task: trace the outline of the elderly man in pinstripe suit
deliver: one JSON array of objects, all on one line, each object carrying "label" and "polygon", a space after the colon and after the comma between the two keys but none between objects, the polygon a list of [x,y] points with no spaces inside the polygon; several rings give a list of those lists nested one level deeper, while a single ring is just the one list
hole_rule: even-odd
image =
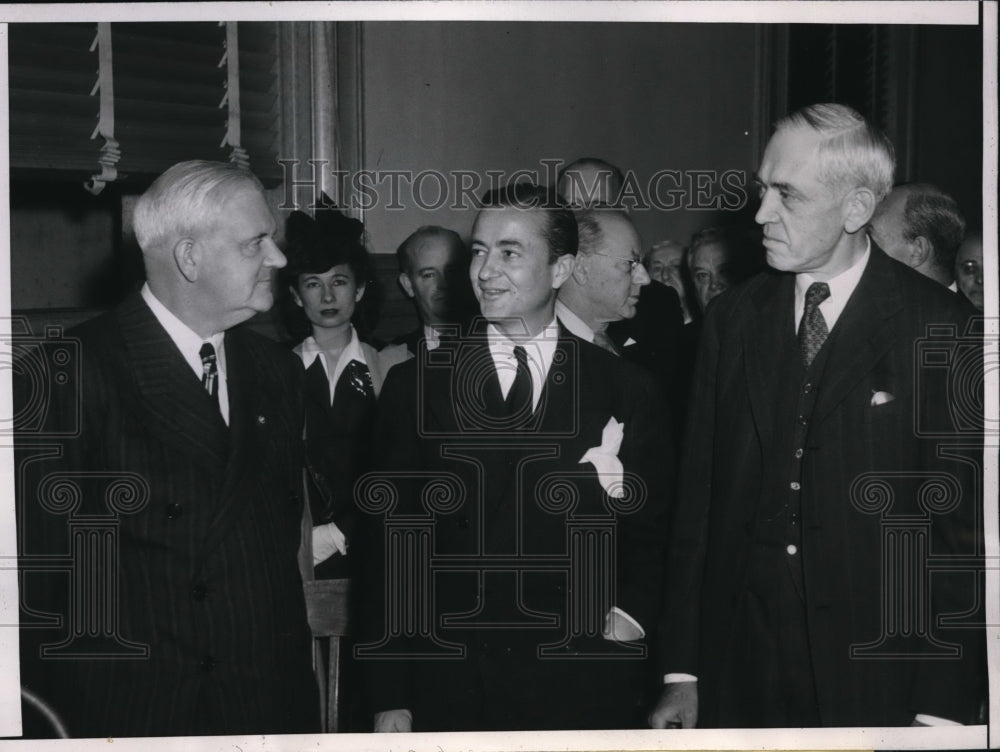
[{"label": "elderly man in pinstripe suit", "polygon": [[[72,736],[134,736],[318,732],[316,684],[310,667],[310,640],[297,558],[303,509],[300,492],[302,414],[301,367],[291,354],[237,324],[272,306],[272,271],[286,264],[272,237],[276,227],[258,180],[249,172],[220,162],[183,162],[170,168],[154,182],[136,204],[134,226],[147,269],[147,283],[115,309],[68,333],[80,343],[79,431],[64,442],[61,460],[38,463],[38,472],[80,479],[80,501],[68,520],[27,502],[23,520],[40,523],[48,553],[66,549],[67,528],[85,517],[112,521],[117,542],[104,561],[77,559],[69,573],[72,582],[109,580],[110,609],[99,616],[102,641],[73,629],[99,606],[86,591],[62,598],[39,577],[26,577],[24,603],[63,616],[64,630],[34,630],[28,641],[36,647],[25,673],[65,716]],[[129,509],[108,509],[107,477],[124,479],[135,487],[135,503]],[[76,420],[58,401],[50,410],[53,423]]]}]

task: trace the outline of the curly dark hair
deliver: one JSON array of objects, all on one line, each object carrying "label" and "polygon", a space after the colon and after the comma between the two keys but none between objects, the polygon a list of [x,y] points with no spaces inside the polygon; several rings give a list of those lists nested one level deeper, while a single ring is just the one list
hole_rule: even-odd
[{"label": "curly dark hair", "polygon": [[377,325],[381,299],[381,291],[376,277],[374,265],[364,243],[364,227],[363,223],[342,213],[330,199],[323,195],[315,207],[315,218],[302,211],[295,211],[286,219],[284,252],[288,262],[279,274],[280,290],[279,311],[288,333],[294,338],[301,339],[311,334],[311,325],[301,308],[295,303],[290,288],[297,288],[299,275],[324,273],[336,266],[345,264],[350,268],[358,287],[365,286],[365,294],[355,307],[352,322],[362,339],[368,337]]}]

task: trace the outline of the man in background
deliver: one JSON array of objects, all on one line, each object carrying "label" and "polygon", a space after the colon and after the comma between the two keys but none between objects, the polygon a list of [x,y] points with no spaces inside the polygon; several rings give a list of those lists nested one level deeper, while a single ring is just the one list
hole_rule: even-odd
[{"label": "man in background", "polygon": [[965,233],[965,222],[955,201],[937,187],[926,183],[912,183],[896,186],[877,207],[871,221],[869,231],[873,239],[888,255],[953,291],[957,291],[954,273],[955,255]]},{"label": "man in background", "polygon": [[475,309],[475,302],[468,279],[469,256],[467,248],[457,233],[447,228],[436,226],[422,226],[406,238],[396,250],[399,273],[398,281],[405,294],[414,302],[420,321],[417,329],[395,340],[394,344],[405,344],[410,352],[416,356],[420,342],[424,342],[428,350],[433,350],[439,345],[441,335],[457,335],[460,327],[465,325]]}]

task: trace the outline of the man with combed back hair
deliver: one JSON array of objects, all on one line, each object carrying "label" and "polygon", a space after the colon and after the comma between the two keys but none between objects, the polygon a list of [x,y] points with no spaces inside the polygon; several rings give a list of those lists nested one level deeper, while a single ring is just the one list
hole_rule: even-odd
[{"label": "man with combed back hair", "polygon": [[981,345],[966,330],[971,309],[948,290],[887,256],[865,233],[872,213],[893,184],[893,146],[855,111],[842,105],[820,103],[779,120],[757,174],[767,271],[714,300],[706,313],[692,395],[678,503],[669,550],[666,615],[659,645],[665,690],[649,718],[651,726],[759,727],[882,726],[976,722],[983,691],[983,639],[979,579],[982,521],[975,477],[981,461]]},{"label": "man with combed back hair", "polygon": [[359,653],[365,665],[376,731],[459,731],[630,728],[642,722],[648,647],[659,616],[672,469],[668,418],[653,380],[634,366],[566,332],[554,315],[555,296],[572,271],[579,238],[574,215],[543,187],[519,184],[487,194],[472,230],[470,278],[484,317],[468,336],[424,353],[390,370],[379,404],[375,484],[391,485],[392,509],[371,509],[385,495],[359,488],[360,502],[371,514],[384,548],[366,568]]},{"label": "man with combed back hair", "polygon": [[[259,180],[248,171],[225,163],[190,161],[169,167],[136,202],[134,228],[147,270],[147,282],[116,308],[67,333],[80,342],[79,403],[57,387],[50,429],[64,436],[61,458],[33,463],[41,505],[46,476],[79,485],[78,506],[66,516],[50,508],[27,509],[26,517],[46,531],[42,547],[21,552],[74,557],[72,571],[28,578],[23,594],[25,604],[62,616],[62,627],[29,632],[42,656],[24,678],[63,715],[73,737],[304,733],[319,731],[317,684],[311,669],[311,645],[298,558],[302,527],[302,366],[289,351],[237,324],[273,306],[272,273],[287,262],[272,238],[276,228]],[[101,524],[114,531],[116,543],[98,551],[87,548]],[[91,536],[69,535],[86,521]]]}]

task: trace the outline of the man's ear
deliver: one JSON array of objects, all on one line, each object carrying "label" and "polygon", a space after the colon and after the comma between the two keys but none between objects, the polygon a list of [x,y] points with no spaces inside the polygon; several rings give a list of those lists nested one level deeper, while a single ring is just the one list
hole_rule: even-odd
[{"label": "man's ear", "polygon": [[199,245],[192,238],[181,238],[173,247],[172,254],[179,271],[189,283],[197,281],[199,274],[199,269],[202,258],[202,253]]},{"label": "man's ear", "polygon": [[844,221],[845,230],[849,233],[853,234],[865,228],[869,222],[878,204],[878,200],[870,189],[863,187],[852,189],[845,197],[843,205]]},{"label": "man's ear", "polygon": [[909,265],[915,269],[920,267],[930,260],[933,250],[930,242],[925,236],[918,236],[909,244],[910,248]]},{"label": "man's ear", "polygon": [[573,254],[561,254],[553,264],[553,274],[552,289],[559,289],[573,273],[576,262],[576,256]]},{"label": "man's ear", "polygon": [[411,281],[407,273],[400,273],[398,277],[398,283],[408,298],[414,299],[415,295]]},{"label": "man's ear", "polygon": [[589,264],[587,255],[578,253],[575,256],[571,275],[578,285],[584,286],[589,278]]}]

